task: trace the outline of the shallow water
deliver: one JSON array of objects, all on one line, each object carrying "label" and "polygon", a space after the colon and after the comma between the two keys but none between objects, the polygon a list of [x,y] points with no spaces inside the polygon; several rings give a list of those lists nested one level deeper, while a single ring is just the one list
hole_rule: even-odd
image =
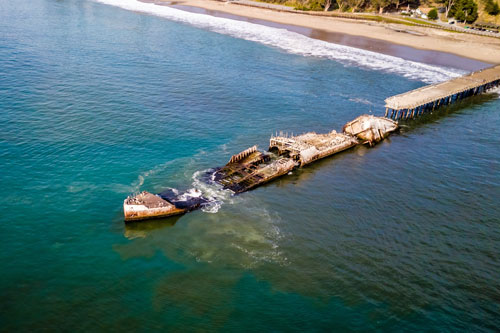
[{"label": "shallow water", "polygon": [[[350,35],[318,29],[313,29],[300,26],[283,24],[275,22],[235,15],[215,10],[209,10],[197,7],[173,4],[168,6],[185,11],[213,16],[263,25],[279,29],[284,29],[293,32],[315,39],[351,47],[394,56],[415,62],[422,62],[439,66],[461,68],[468,71],[475,71],[485,67],[485,63],[475,60],[462,57],[448,53],[436,51],[422,50],[406,46],[395,44],[378,39],[374,39],[361,36]],[[144,0],[139,1],[149,3],[153,2],[157,5],[167,5],[167,2]],[[275,30],[271,33],[275,35]],[[101,0],[106,2],[110,0]]]},{"label": "shallow water", "polygon": [[[1,111],[0,154],[4,209],[0,219],[1,246],[0,305],[1,329],[113,330],[161,329],[272,330],[494,330],[499,326],[500,268],[499,148],[500,102],[497,93],[475,97],[404,127],[402,132],[372,149],[360,147],[307,167],[262,188],[234,197],[200,183],[200,172],[225,163],[231,155],[257,143],[264,149],[270,134],[279,129],[291,132],[340,130],[344,123],[363,113],[382,114],[383,98],[457,75],[464,71],[416,64],[358,50],[348,62],[342,57],[351,50],[321,44],[286,33],[287,45],[300,45],[299,51],[274,42],[261,43],[233,37],[233,32],[218,30],[220,20],[203,27],[193,20],[185,24],[89,1],[0,0],[0,107]],[[196,187],[216,197],[221,205],[210,211],[197,211],[178,218],[124,226],[121,204],[126,195],[141,190],[159,192],[169,187],[183,190]],[[303,56],[302,49],[321,50],[322,56]],[[264,39],[269,30],[250,32]]]}]

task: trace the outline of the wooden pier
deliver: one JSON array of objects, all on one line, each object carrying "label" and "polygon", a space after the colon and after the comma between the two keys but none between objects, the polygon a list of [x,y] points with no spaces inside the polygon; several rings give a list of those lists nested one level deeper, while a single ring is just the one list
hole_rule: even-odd
[{"label": "wooden pier", "polygon": [[412,119],[424,113],[432,111],[441,106],[449,104],[467,97],[479,94],[495,87],[500,86],[500,65],[485,69],[457,78],[442,83],[430,85],[401,94],[385,99],[386,105],[385,117],[393,119]]}]

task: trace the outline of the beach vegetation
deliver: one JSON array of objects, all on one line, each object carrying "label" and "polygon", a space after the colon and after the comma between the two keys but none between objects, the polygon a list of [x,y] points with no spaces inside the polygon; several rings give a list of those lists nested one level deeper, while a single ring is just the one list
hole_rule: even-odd
[{"label": "beach vegetation", "polygon": [[[422,0],[260,0],[258,1],[268,2],[291,6],[298,10],[313,11],[328,11],[337,10],[340,12],[350,12],[354,13],[359,12],[367,12],[374,11],[382,14],[387,12],[398,11],[401,7],[418,8]],[[437,0],[441,2],[445,0]]]},{"label": "beach vegetation", "polygon": [[487,0],[485,4],[485,11],[490,15],[495,16],[499,14],[500,14],[500,8],[497,2],[493,2],[493,0]]},{"label": "beach vegetation", "polygon": [[357,12],[363,9],[365,6],[368,0],[347,0],[347,2],[349,9],[353,12]]},{"label": "beach vegetation", "polygon": [[478,16],[478,5],[472,0],[457,0],[454,4],[449,10],[448,17],[454,17],[456,20],[461,21],[468,23],[472,23],[477,20]]},{"label": "beach vegetation", "polygon": [[[291,5],[296,9],[298,10],[311,11],[326,11],[335,8],[331,8],[332,6],[332,1],[330,0],[324,1],[326,0],[310,0],[312,1],[302,2],[295,2]],[[329,1],[329,3],[328,4],[325,2]]]},{"label": "beach vegetation", "polygon": [[264,1],[267,2],[276,3],[293,7],[297,10],[310,11],[326,11],[334,9],[336,4],[335,0],[307,0],[309,1],[301,0],[289,0],[284,2],[282,1]]},{"label": "beach vegetation", "polygon": [[347,0],[336,0],[336,4],[337,4],[339,10],[343,12],[348,8],[348,4]]},{"label": "beach vegetation", "polygon": [[456,1],[457,0],[446,0],[444,1],[445,9],[445,16],[450,18],[449,13],[451,9],[454,5]]},{"label": "beach vegetation", "polygon": [[403,17],[402,20],[408,21],[413,23],[421,25],[421,24],[433,26],[438,26],[435,24],[429,23],[429,22],[424,20],[410,17]]},{"label": "beach vegetation", "polygon": [[461,21],[465,21],[466,14],[465,14],[461,8],[458,8],[458,9],[454,11],[454,16],[456,20]]},{"label": "beach vegetation", "polygon": [[377,9],[379,14],[385,13],[384,12],[384,10],[391,5],[392,1],[393,0],[371,0],[371,2],[374,8]]},{"label": "beach vegetation", "polygon": [[428,18],[432,20],[437,20],[438,16],[438,12],[436,8],[434,8],[430,10],[427,15],[428,15]]},{"label": "beach vegetation", "polygon": [[[416,11],[418,15],[431,20],[438,20],[441,12],[441,20],[446,22],[448,18],[454,18],[458,21],[471,24],[476,21],[481,13],[487,14],[495,16],[500,14],[500,10],[497,0],[259,0],[259,1],[275,3],[290,6],[298,10],[311,11],[334,11],[350,13],[363,13],[374,12],[378,14],[383,14],[389,12],[401,11],[402,17],[394,18],[394,22],[386,22],[386,19],[393,20],[392,18],[380,18],[375,15],[371,18],[363,16],[363,19],[408,25],[422,24],[434,26],[434,24],[424,20],[418,20],[413,13]],[[418,10],[421,5],[431,7],[431,9],[427,16]],[[416,21],[405,22],[404,14],[411,17]],[[481,8],[478,7],[478,1],[481,1]],[[436,7],[440,7],[439,11]]]}]

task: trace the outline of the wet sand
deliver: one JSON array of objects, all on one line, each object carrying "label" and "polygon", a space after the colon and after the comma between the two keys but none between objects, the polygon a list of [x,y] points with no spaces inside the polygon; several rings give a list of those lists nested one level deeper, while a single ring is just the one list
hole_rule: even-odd
[{"label": "wet sand", "polygon": [[314,29],[300,26],[284,24],[270,21],[231,14],[224,12],[197,7],[182,5],[171,5],[171,7],[191,12],[196,13],[237,20],[283,29],[299,33],[308,37],[334,43],[399,57],[408,60],[424,63],[442,66],[449,66],[470,71],[476,70],[490,66],[488,63],[444,52],[429,50],[423,50],[396,44],[387,41],[342,33],[334,32],[318,29]]},{"label": "wet sand", "polygon": [[152,2],[191,12],[239,20],[290,30],[314,38],[340,44],[396,56],[406,59],[431,64],[461,68],[467,70],[473,70],[500,63],[500,39],[460,33],[447,32],[437,29],[351,20],[278,11],[208,0],[185,0],[172,2],[161,0],[152,1],[147,0],[144,2]]}]

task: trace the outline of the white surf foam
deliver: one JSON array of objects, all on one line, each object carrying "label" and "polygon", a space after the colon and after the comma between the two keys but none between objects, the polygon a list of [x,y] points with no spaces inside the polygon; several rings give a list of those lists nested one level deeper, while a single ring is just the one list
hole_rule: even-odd
[{"label": "white surf foam", "polygon": [[496,87],[489,90],[489,92],[496,94],[497,94],[499,99],[500,99],[500,86],[498,87]]},{"label": "white surf foam", "polygon": [[135,0],[95,0],[95,1],[133,11],[145,13],[163,17],[170,20],[189,24],[201,28],[243,39],[279,48],[287,52],[307,56],[323,57],[337,61],[345,65],[361,66],[361,67],[395,73],[411,79],[419,80],[428,83],[436,83],[465,74],[465,71],[420,63],[356,48],[331,43],[307,37],[303,35],[283,29],[274,28],[247,22],[188,12],[169,7],[156,5],[152,3],[145,3]]},{"label": "white surf foam", "polygon": [[213,181],[214,174],[211,175],[211,180],[203,179],[203,174],[205,174],[210,170],[204,170],[195,172],[192,177],[193,181],[192,186],[195,187],[186,193],[190,193],[193,191],[198,194],[198,193],[208,200],[208,203],[203,205],[201,209],[203,212],[210,213],[217,213],[223,203],[228,202],[232,202],[233,198],[233,192],[229,190],[224,190],[222,186]]}]

